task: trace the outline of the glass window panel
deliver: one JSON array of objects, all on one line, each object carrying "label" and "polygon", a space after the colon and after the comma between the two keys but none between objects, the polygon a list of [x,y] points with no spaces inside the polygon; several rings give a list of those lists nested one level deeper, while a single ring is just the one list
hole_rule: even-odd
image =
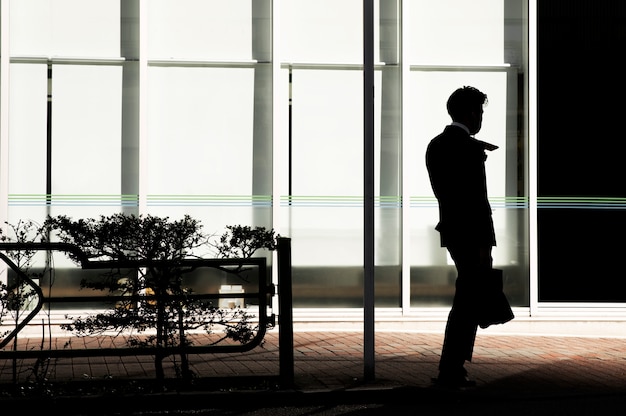
[{"label": "glass window panel", "polygon": [[363,117],[361,112],[362,106],[357,104],[362,100],[362,71],[298,70],[293,73],[292,83],[293,99],[292,103],[293,164],[292,191],[294,195],[358,196],[363,194]]},{"label": "glass window panel", "polygon": [[148,52],[149,59],[248,60],[252,58],[252,0],[149,0],[148,5],[149,20],[148,33],[149,37]]},{"label": "glass window panel", "polygon": [[[117,66],[98,66],[54,65],[52,71],[52,189],[55,196],[55,213],[68,214],[67,210],[71,207],[72,216],[77,217],[97,216],[103,211],[112,211],[119,210],[119,198],[121,193],[121,116],[122,68]],[[70,200],[67,204],[62,201],[61,196],[78,196],[79,200]],[[107,196],[118,199],[104,201],[102,198]],[[112,205],[111,209],[102,208],[108,205]]]},{"label": "glass window panel", "polygon": [[74,57],[120,57],[120,0],[21,0],[10,2],[10,32],[11,52],[13,56],[34,55]]},{"label": "glass window panel", "polygon": [[[362,71],[340,70],[293,70],[292,83],[292,161],[291,189],[293,199],[281,216],[281,231],[292,238],[292,262],[294,270],[294,301],[296,306],[306,306],[314,302],[317,306],[344,307],[362,307],[363,261],[363,158]],[[380,125],[376,123],[376,149],[380,148]],[[375,104],[375,117],[380,118],[380,99]],[[380,86],[380,73],[376,73],[376,83]],[[332,296],[323,288],[333,287]]]},{"label": "glass window panel", "polygon": [[294,246],[293,257],[294,264],[319,265],[362,265],[362,244],[363,144],[363,120],[361,111],[353,111],[362,108],[359,102],[362,96],[362,71],[313,70],[298,70],[293,73],[292,167],[291,186],[294,202],[288,213],[287,231],[293,239]]},{"label": "glass window panel", "polygon": [[[363,9],[361,0],[318,0],[314,1],[306,0],[291,0],[281,2],[281,53],[284,61],[297,62],[312,62],[363,63]],[[378,48],[376,48],[375,60],[378,60]],[[378,29],[375,34],[378,39]]]},{"label": "glass window panel", "polygon": [[150,68],[149,109],[149,154],[148,175],[151,179],[147,188],[150,194],[179,194],[250,195],[252,190],[252,158],[254,69],[186,68]]},{"label": "glass window panel", "polygon": [[[252,210],[253,178],[254,94],[254,68],[190,68],[152,67],[149,72],[148,159],[148,179],[147,187],[151,212],[155,212],[157,206],[165,204],[164,197],[174,198],[167,210],[177,218],[187,212],[190,205],[209,205],[217,208],[198,213],[200,218],[208,227],[222,229],[225,224],[238,223],[249,224]],[[245,219],[225,207],[233,204],[240,205],[247,204]],[[179,205],[177,211],[170,205]]]},{"label": "glass window panel", "polygon": [[290,144],[290,124],[289,117],[291,117],[291,98],[290,71],[286,69],[281,69],[276,78],[279,84],[276,89],[277,93],[275,100],[279,103],[279,107],[283,108],[283,112],[276,115],[274,119],[280,121],[274,129],[277,133],[273,138],[273,145],[279,149],[282,156],[281,160],[275,161],[278,168],[277,182],[278,191],[280,195],[289,195],[290,176],[289,169],[289,165],[287,157]]},{"label": "glass window panel", "polygon": [[47,65],[34,65],[12,64],[10,81],[9,142],[9,193],[14,194],[45,194],[46,189],[47,97]]},{"label": "glass window panel", "polygon": [[26,220],[31,219],[39,222],[46,218],[45,204],[47,160],[47,65],[43,64],[35,65],[11,64],[9,107],[9,161],[8,172],[9,201],[9,222],[15,224],[20,220]]},{"label": "glass window panel", "polygon": [[411,0],[408,19],[409,25],[409,43],[408,58],[411,63],[444,64],[460,65],[465,64],[497,64],[503,62],[504,46],[504,2],[500,0],[436,0]]},{"label": "glass window panel", "polygon": [[[622,314],[626,305],[626,279],[618,262],[626,253],[626,171],[625,166],[626,142],[619,132],[624,115],[623,95],[624,89],[622,66],[609,63],[614,56],[622,54],[626,16],[626,1],[588,2],[590,1],[537,1],[537,73],[538,87],[536,91],[537,117],[536,167],[537,171],[537,246],[538,302],[592,302],[610,309],[611,303],[619,303]],[[589,103],[584,113],[576,117],[574,123],[559,123],[566,108],[580,102]],[[572,61],[576,68],[566,69]]]}]

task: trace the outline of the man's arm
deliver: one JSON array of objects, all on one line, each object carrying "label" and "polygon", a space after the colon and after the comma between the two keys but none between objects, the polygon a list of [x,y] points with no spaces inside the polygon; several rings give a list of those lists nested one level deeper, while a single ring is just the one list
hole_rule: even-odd
[{"label": "man's arm", "polygon": [[499,147],[499,146],[483,141],[476,139],[475,140],[482,145],[484,149],[488,151],[492,151],[498,149]]}]

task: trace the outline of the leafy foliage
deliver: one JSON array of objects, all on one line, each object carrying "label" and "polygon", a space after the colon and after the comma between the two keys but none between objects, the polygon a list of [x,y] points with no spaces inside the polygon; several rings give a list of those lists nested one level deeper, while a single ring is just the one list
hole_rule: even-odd
[{"label": "leafy foliage", "polygon": [[[44,228],[32,221],[20,221],[15,224],[5,222],[6,231],[0,229],[0,242],[22,244],[24,248],[16,250],[12,250],[2,253],[4,262],[9,261],[23,274],[17,274],[14,279],[7,282],[0,282],[0,325],[8,328],[8,317],[16,327],[21,323],[28,310],[37,299],[39,289],[32,286],[36,280],[42,278],[46,273],[50,273],[51,269],[46,261],[44,267],[35,272],[33,268],[36,261],[36,255],[40,251],[27,247],[34,243],[44,242],[48,239]],[[49,360],[38,358],[32,366],[32,375],[38,380],[43,380],[50,364]],[[0,333],[0,340],[4,340],[13,331],[5,330]],[[17,342],[17,335],[13,338],[14,348]],[[32,281],[27,282],[24,276]],[[43,338],[40,346],[43,348]],[[14,370],[14,380],[17,376]]]},{"label": "leafy foliage", "polygon": [[273,230],[268,230],[263,227],[254,227],[237,225],[225,227],[229,230],[222,235],[219,242],[216,246],[218,253],[218,257],[227,258],[249,258],[253,256],[257,250],[263,249],[272,250],[276,250],[276,236]]},{"label": "leafy foliage", "polygon": [[[210,334],[219,326],[223,334],[216,342],[228,339],[243,343],[250,341],[258,330],[252,321],[253,316],[240,308],[224,309],[193,296],[193,290],[185,286],[183,276],[194,269],[184,264],[184,260],[196,257],[195,252],[200,248],[213,245],[221,258],[248,258],[261,249],[275,250],[276,244],[273,230],[268,231],[261,227],[229,226],[218,244],[212,244],[209,237],[204,234],[200,223],[188,216],[176,221],[170,221],[168,217],[142,216],[116,214],[97,218],[73,220],[65,215],[47,219],[45,229],[56,236],[61,242],[73,244],[81,248],[90,260],[112,261],[122,264],[128,260],[142,260],[143,267],[115,268],[102,275],[102,280],[96,282],[83,280],[81,287],[104,291],[123,297],[112,309],[86,317],[69,317],[73,322],[62,327],[80,336],[93,335],[113,331],[135,334],[129,340],[129,345],[136,346],[170,347],[184,347],[192,344],[187,335],[190,331],[203,331]],[[186,354],[181,354],[181,372],[184,378],[190,376]],[[155,354],[155,363],[158,379],[163,377],[162,361],[163,355]],[[81,260],[69,253],[76,263]]]},{"label": "leafy foliage", "polygon": [[207,238],[202,232],[202,225],[196,220],[187,215],[179,221],[170,221],[168,217],[144,216],[128,215],[120,213],[109,216],[102,216],[98,219],[93,218],[73,220],[66,216],[49,217],[46,223],[46,227],[57,232],[60,241],[77,245],[85,252],[89,258],[107,260],[143,259],[176,261],[190,256],[193,250],[207,243]]},{"label": "leafy foliage", "polygon": [[[10,282],[0,282],[0,324],[5,324],[7,317],[11,316],[12,321],[17,323],[23,310],[29,306],[31,302],[35,301],[36,294],[25,281],[21,280],[18,275],[17,280]],[[32,221],[20,221],[15,224],[5,223],[7,227],[7,231],[0,230],[0,242],[31,243],[37,242],[45,240],[45,236],[42,228]],[[19,270],[31,279],[38,279],[42,277],[45,272],[34,272],[32,269],[37,250],[25,248],[20,250],[11,250],[5,254],[8,259],[12,261]],[[0,332],[0,339],[7,335],[10,331]]]}]

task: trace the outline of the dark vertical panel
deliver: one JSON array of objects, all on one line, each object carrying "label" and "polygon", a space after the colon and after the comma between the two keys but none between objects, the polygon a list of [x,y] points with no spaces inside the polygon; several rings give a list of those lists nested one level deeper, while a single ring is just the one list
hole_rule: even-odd
[{"label": "dark vertical panel", "polygon": [[[380,51],[380,60],[385,63],[381,70],[381,84],[377,93],[381,101],[380,140],[379,169],[380,175],[380,196],[391,204],[376,209],[377,232],[375,250],[379,259],[384,259],[387,264],[393,259],[393,265],[389,267],[376,266],[375,277],[375,306],[401,307],[401,232],[402,222],[400,205],[393,202],[400,200],[401,190],[402,124],[401,111],[402,89],[402,72],[399,65],[400,47],[399,25],[400,5],[398,0],[387,0],[379,4],[379,15],[380,37],[378,47]],[[394,287],[395,296],[389,296],[384,287]]]},{"label": "dark vertical panel", "polygon": [[47,70],[47,114],[46,118],[47,122],[46,133],[46,199],[47,215],[50,215],[50,211],[52,190],[52,120],[52,65],[50,63]]},{"label": "dark vertical panel", "polygon": [[626,141],[623,137],[623,98],[626,91],[619,57],[626,45],[626,2],[618,0],[551,0],[537,2],[538,124],[538,181],[539,301],[580,301],[585,302],[626,301],[626,273],[617,266],[626,249],[624,241],[626,218],[626,210],[607,210],[597,205],[593,208],[577,209],[568,208],[548,209],[542,204],[549,196],[588,198],[626,197],[626,171],[624,164]]},{"label": "dark vertical panel", "polygon": [[364,235],[364,331],[364,380],[370,381],[375,379],[375,327],[374,294],[375,290],[374,267],[375,241],[374,226],[374,146],[374,0],[363,0],[363,105],[364,135],[363,139],[364,149],[363,156],[364,178],[364,221],[363,225]]},{"label": "dark vertical panel", "polygon": [[123,65],[122,106],[122,144],[121,155],[122,161],[121,190],[122,194],[129,198],[123,208],[123,212],[129,214],[138,214],[139,172],[139,84],[140,33],[139,0],[126,0],[120,3],[120,56],[126,59]]},{"label": "dark vertical panel", "polygon": [[[256,0],[251,3],[252,11],[252,58],[259,62],[254,71],[254,97],[253,162],[252,192],[254,196],[263,196],[268,198],[272,193],[272,167],[273,163],[272,154],[273,150],[272,143],[272,67],[269,63],[271,58],[271,0]],[[272,228],[270,209],[254,208],[254,225]]]}]

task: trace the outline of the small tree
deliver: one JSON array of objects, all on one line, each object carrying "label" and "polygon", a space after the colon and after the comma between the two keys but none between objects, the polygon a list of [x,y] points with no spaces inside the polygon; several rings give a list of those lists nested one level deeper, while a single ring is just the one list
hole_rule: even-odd
[{"label": "small tree", "polygon": [[[24,248],[3,253],[4,260],[13,263],[13,267],[20,271],[13,279],[6,278],[6,282],[0,281],[0,325],[5,326],[13,325],[15,331],[31,308],[31,304],[36,301],[38,294],[37,288],[33,286],[34,282],[41,278],[50,271],[47,258],[44,265],[35,271],[36,256],[39,250],[28,248],[29,244],[47,241],[44,228],[32,221],[19,221],[15,224],[5,223],[5,230],[0,230],[0,242],[24,244]],[[39,358],[35,363],[32,369],[33,376],[38,379],[47,372],[49,361]],[[13,331],[5,330],[0,333],[0,341],[4,340]],[[16,360],[13,359],[13,380],[17,380]],[[17,349],[18,335],[13,337],[13,350]],[[23,277],[34,279],[30,284]],[[41,349],[44,348],[45,336],[42,340]]]},{"label": "small tree", "polygon": [[[212,304],[192,297],[192,290],[183,284],[183,276],[194,269],[184,266],[184,260],[194,257],[194,251],[204,246],[211,246],[210,238],[205,235],[199,222],[187,216],[178,221],[152,216],[138,216],[122,214],[115,214],[106,218],[73,220],[65,215],[46,220],[46,227],[57,235],[61,242],[74,244],[81,248],[89,259],[118,261],[143,260],[145,267],[136,267],[130,275],[119,269],[111,270],[98,282],[81,281],[81,287],[127,295],[129,299],[117,303],[114,309],[85,318],[70,318],[73,322],[62,327],[79,335],[92,335],[112,330],[143,334],[150,329],[156,329],[156,334],[143,337],[131,337],[129,343],[133,345],[156,347],[157,351],[173,346],[184,347],[191,345],[187,333],[192,330],[202,330],[212,334],[215,326],[222,326],[225,335],[219,340],[228,338],[244,343],[252,339],[257,328],[249,320],[254,317],[241,309],[222,309]],[[229,241],[225,234],[217,246],[220,258],[235,255],[249,257],[259,248],[275,249],[274,232],[238,226],[227,227],[237,238]],[[155,355],[155,366],[157,379],[162,380],[164,376],[162,361],[166,354],[158,351]],[[186,379],[191,377],[187,355],[181,352],[181,376]],[[238,247],[228,247],[236,243]]]},{"label": "small tree", "polygon": [[227,230],[220,238],[219,243],[215,245],[217,252],[217,256],[221,258],[249,258],[253,256],[257,250],[263,249],[272,250],[276,250],[276,236],[274,230],[268,230],[264,227],[257,227],[253,228],[249,226],[233,225],[235,226],[226,226]]}]

